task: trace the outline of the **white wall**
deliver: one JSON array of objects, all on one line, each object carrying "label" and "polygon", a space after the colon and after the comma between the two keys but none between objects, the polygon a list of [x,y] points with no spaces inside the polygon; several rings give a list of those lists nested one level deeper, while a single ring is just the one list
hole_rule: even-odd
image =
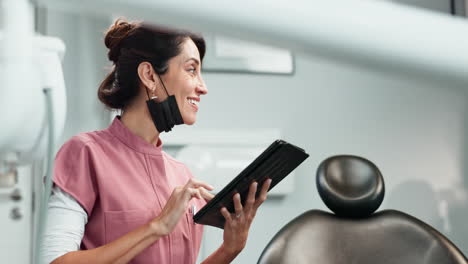
[{"label": "white wall", "polygon": [[[361,155],[374,161],[382,171],[386,182],[387,192],[383,207],[403,210],[429,223],[452,239],[468,255],[468,232],[463,223],[468,222],[467,190],[468,182],[466,163],[467,144],[465,135],[468,129],[465,116],[467,103],[465,90],[445,84],[426,82],[422,80],[405,80],[399,77],[357,69],[316,58],[297,55],[295,76],[284,76],[204,73],[210,93],[202,99],[197,127],[202,128],[242,129],[257,128],[280,128],[285,139],[305,148],[310,155],[310,159],[297,169],[294,193],[282,199],[268,200],[260,210],[252,228],[247,247],[234,263],[254,263],[269,240],[285,223],[306,210],[324,207],[317,194],[315,186],[315,171],[319,163],[328,156],[343,153]],[[103,42],[102,33],[109,24],[108,19],[50,13],[48,23],[48,33],[63,38],[67,47],[67,54],[65,58],[65,73],[68,95],[69,114],[62,142],[78,132],[100,129],[107,126],[108,118],[96,96],[97,86],[104,76],[106,53]],[[202,253],[208,253],[222,242],[218,232],[207,230],[208,245]]]}]

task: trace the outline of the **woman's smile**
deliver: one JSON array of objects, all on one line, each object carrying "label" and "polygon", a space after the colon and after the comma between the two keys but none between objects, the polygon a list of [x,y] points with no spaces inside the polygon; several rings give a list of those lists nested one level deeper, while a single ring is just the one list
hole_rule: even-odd
[{"label": "woman's smile", "polygon": [[199,106],[198,107],[200,100],[200,98],[196,97],[188,97],[187,100],[188,104],[196,111],[194,112],[198,112]]}]

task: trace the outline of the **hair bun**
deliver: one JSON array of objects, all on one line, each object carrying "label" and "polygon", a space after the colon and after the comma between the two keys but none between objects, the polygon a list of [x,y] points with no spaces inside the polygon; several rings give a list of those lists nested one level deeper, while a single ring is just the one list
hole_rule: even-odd
[{"label": "hair bun", "polygon": [[138,27],[138,24],[134,22],[129,22],[123,18],[118,18],[115,22],[109,29],[106,34],[104,42],[106,46],[109,50],[108,54],[108,58],[115,63],[117,63],[120,53],[122,41]]}]

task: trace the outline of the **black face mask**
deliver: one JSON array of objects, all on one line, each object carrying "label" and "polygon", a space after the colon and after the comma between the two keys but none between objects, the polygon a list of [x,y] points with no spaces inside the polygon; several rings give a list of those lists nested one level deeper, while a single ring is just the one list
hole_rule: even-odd
[{"label": "black face mask", "polygon": [[153,97],[149,98],[148,89],[147,92],[149,100],[146,102],[151,116],[156,128],[160,132],[169,132],[175,125],[179,125],[184,123],[180,112],[177,103],[176,99],[174,95],[169,96],[169,95],[161,79],[158,74],[158,76],[165,90],[168,97],[167,99],[159,103],[154,100],[158,97]]}]

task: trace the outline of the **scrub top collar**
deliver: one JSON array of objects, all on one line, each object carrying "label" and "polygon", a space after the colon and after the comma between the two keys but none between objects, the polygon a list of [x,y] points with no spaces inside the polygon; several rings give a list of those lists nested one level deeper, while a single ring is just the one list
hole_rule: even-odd
[{"label": "scrub top collar", "polygon": [[159,137],[156,145],[153,145],[147,142],[138,136],[132,133],[120,120],[120,116],[116,116],[113,121],[111,125],[109,126],[108,131],[123,143],[132,149],[139,152],[148,154],[157,155],[161,155],[162,149],[162,142]]}]

